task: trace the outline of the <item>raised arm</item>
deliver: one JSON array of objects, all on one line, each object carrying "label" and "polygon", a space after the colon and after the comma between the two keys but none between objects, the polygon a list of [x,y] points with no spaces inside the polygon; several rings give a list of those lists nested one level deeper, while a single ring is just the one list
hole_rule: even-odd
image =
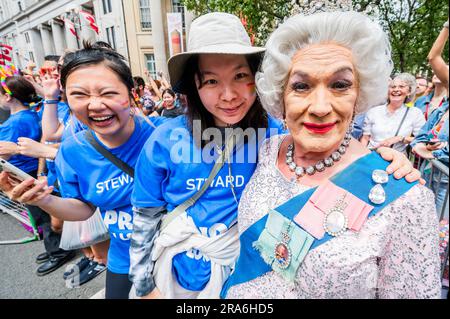
[{"label": "raised arm", "polygon": [[162,86],[165,89],[171,89],[171,86],[167,79],[165,77],[163,73],[164,72],[159,72],[160,77]]},{"label": "raised arm", "polygon": [[449,22],[448,19],[438,37],[434,43],[427,57],[430,64],[433,70],[437,77],[438,77],[448,90],[449,86],[449,68],[442,56],[443,51],[449,35]]},{"label": "raised arm", "polygon": [[157,95],[159,99],[162,99],[162,97],[161,93],[158,88],[156,84],[156,83],[151,75],[147,69],[144,71],[147,78],[153,90]]},{"label": "raised arm", "polygon": [[53,78],[46,74],[43,80],[43,86],[45,94],[44,96],[47,103],[44,102],[44,108],[42,120],[42,130],[43,136],[46,141],[59,141],[61,138],[63,130],[63,126],[58,120],[58,100],[60,93],[59,80]]}]

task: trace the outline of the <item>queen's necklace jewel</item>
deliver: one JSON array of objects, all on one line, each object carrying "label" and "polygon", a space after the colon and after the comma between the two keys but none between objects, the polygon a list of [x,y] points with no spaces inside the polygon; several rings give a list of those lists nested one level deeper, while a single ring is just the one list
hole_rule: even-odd
[{"label": "queen's necklace jewel", "polygon": [[286,156],[286,163],[291,171],[294,172],[297,178],[302,178],[305,174],[312,175],[318,172],[325,171],[326,167],[330,167],[334,165],[334,163],[340,160],[343,154],[345,154],[346,150],[350,143],[351,137],[351,133],[347,132],[343,141],[340,145],[339,148],[328,157],[323,160],[318,161],[315,165],[313,165],[306,167],[297,166],[293,158],[294,150],[294,145],[293,143],[288,146]]}]

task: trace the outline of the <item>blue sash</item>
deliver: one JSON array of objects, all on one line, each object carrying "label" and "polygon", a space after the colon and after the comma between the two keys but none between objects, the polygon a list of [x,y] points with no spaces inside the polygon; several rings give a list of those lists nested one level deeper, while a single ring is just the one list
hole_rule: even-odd
[{"label": "blue sash", "polygon": [[[336,185],[346,190],[367,203],[374,207],[368,217],[373,216],[385,207],[412,188],[418,182],[409,183],[404,179],[396,180],[390,174],[388,183],[383,185],[386,195],[385,203],[377,205],[369,201],[368,196],[371,189],[375,184],[372,180],[372,172],[376,169],[381,169],[385,170],[389,163],[381,158],[375,151],[350,164],[347,168],[330,179]],[[225,298],[230,287],[239,284],[247,282],[263,275],[272,269],[262,258],[257,250],[253,248],[252,244],[258,239],[266,224],[268,213],[246,230],[240,237],[241,247],[239,256],[234,271],[225,283],[221,293],[221,298]],[[294,217],[306,203],[318,187],[308,190],[299,195],[294,197],[282,205],[276,208],[275,210],[291,221]],[[334,237],[325,232],[324,237],[319,240],[315,239],[310,249],[313,249],[333,238]]]}]

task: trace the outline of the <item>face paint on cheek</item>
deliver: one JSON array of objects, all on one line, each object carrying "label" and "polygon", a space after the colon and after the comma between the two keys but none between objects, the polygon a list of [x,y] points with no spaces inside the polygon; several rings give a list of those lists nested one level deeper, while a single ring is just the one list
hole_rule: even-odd
[{"label": "face paint on cheek", "polygon": [[121,101],[120,105],[125,108],[128,108],[130,105],[130,101],[128,100],[126,100],[122,102]]},{"label": "face paint on cheek", "polygon": [[256,95],[257,91],[256,93],[256,85],[253,81],[252,83],[248,83],[247,86],[247,87],[250,91],[250,93],[252,96]]}]

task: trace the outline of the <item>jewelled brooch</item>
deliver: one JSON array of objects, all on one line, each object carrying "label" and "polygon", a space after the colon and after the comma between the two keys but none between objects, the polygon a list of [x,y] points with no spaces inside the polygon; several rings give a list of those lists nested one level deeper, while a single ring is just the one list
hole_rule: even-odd
[{"label": "jewelled brooch", "polygon": [[345,193],[336,203],[325,215],[323,223],[323,227],[326,233],[334,237],[339,236],[347,230],[348,226],[348,218],[344,212],[348,204],[344,201],[347,193]]},{"label": "jewelled brooch", "polygon": [[281,234],[282,238],[282,241],[275,244],[274,253],[275,260],[277,261],[277,265],[280,269],[284,269],[288,268],[291,262],[292,256],[291,250],[288,244],[290,240],[289,231],[291,226],[289,223],[287,230]]}]

